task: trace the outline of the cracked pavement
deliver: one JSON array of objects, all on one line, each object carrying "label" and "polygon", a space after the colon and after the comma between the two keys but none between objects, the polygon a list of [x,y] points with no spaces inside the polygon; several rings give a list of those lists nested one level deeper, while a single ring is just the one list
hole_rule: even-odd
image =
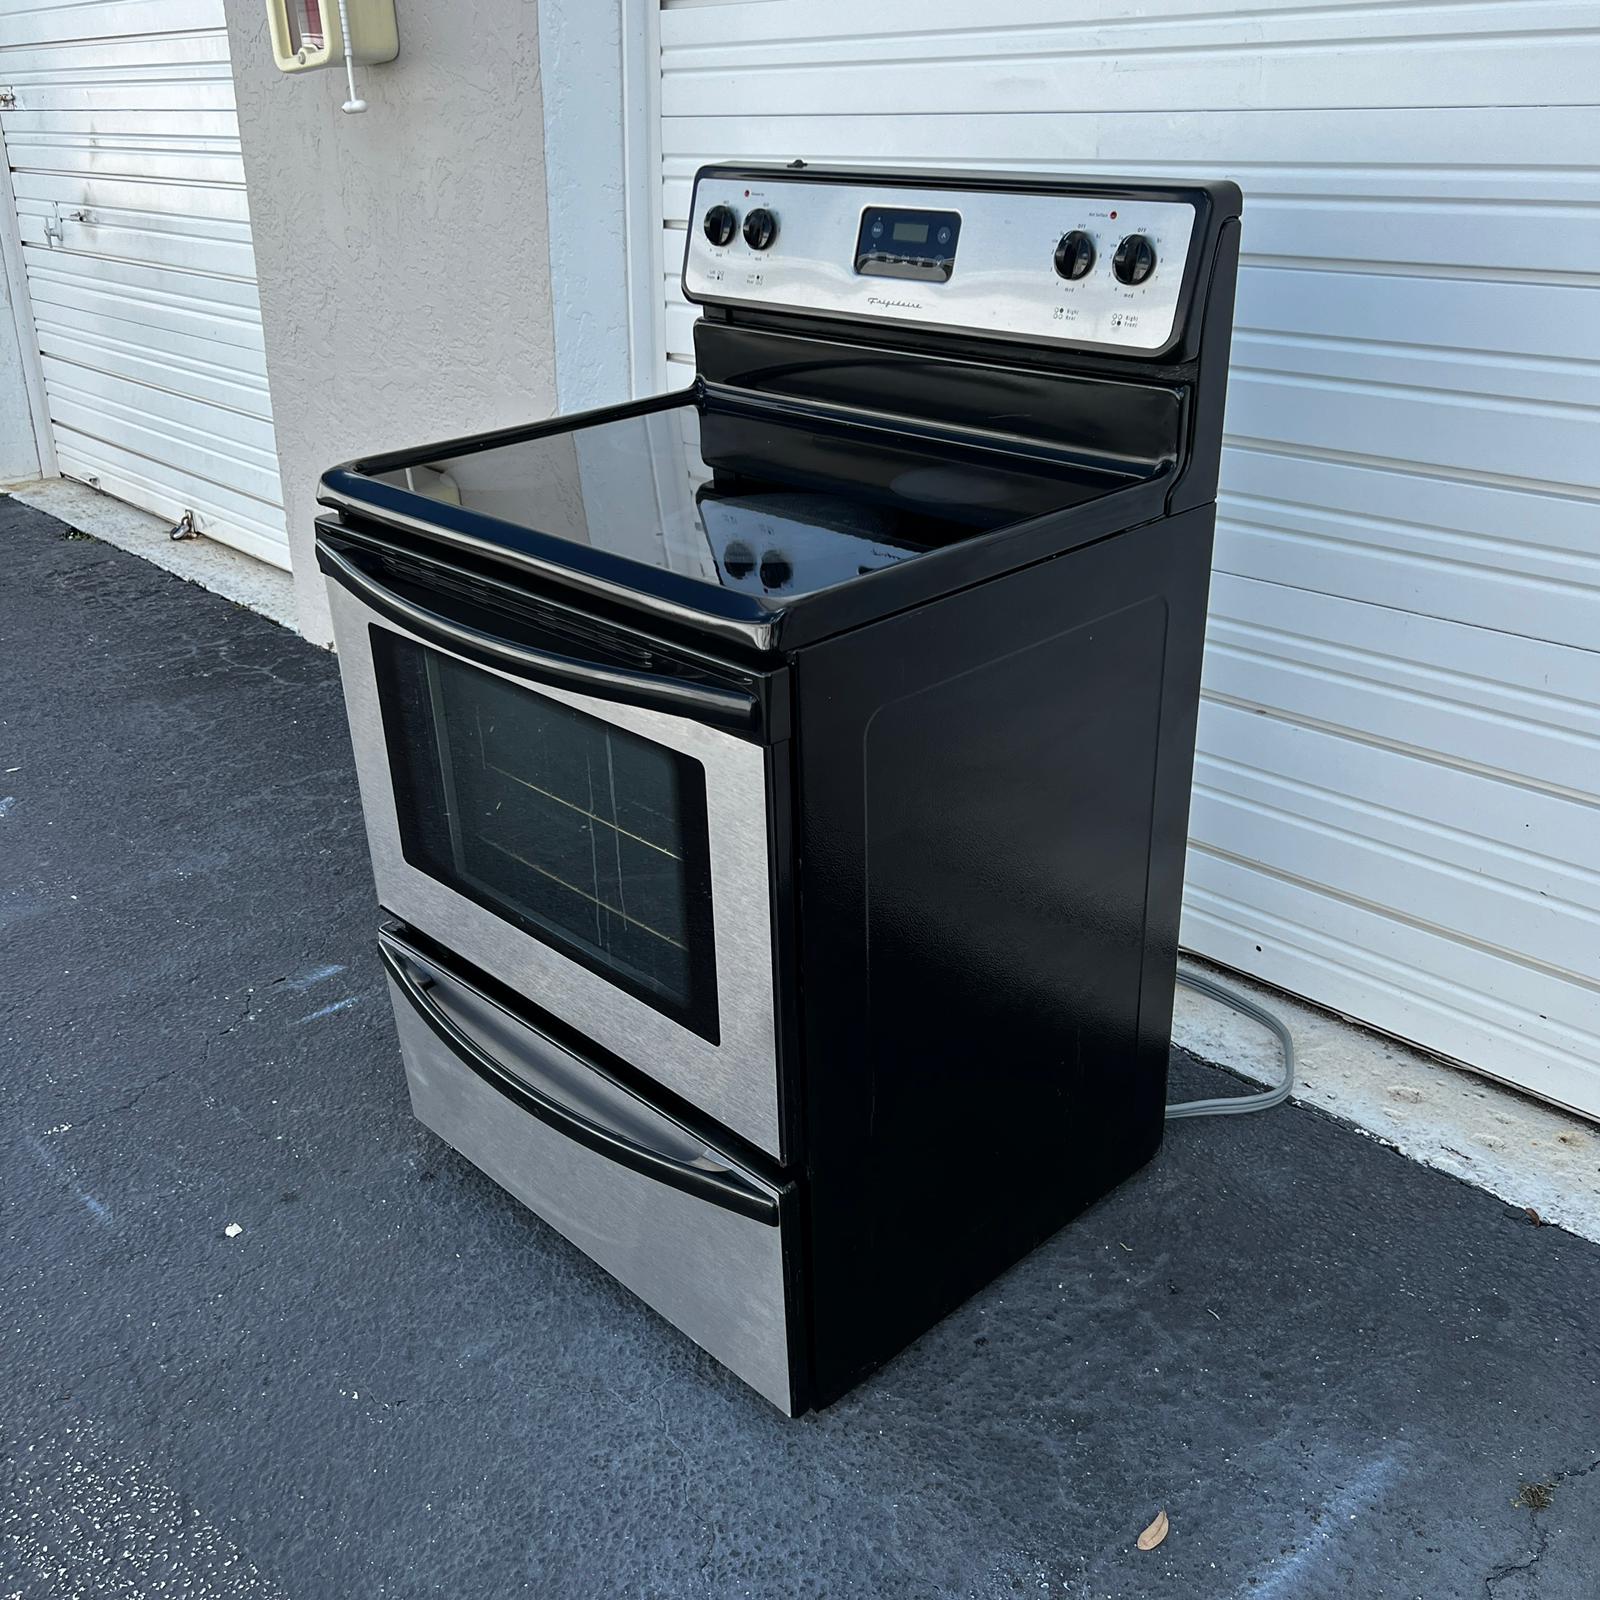
[{"label": "cracked pavement", "polygon": [[[1600,1585],[1600,1251],[1306,1109],[1176,1125],[1157,1161],[828,1412],[788,1424],[411,1120],[374,946],[376,918],[334,659],[253,615],[1,497],[0,914],[5,980],[0,990],[0,1598],[185,1597],[802,1597],[1352,1597],[1368,1600],[1596,1600]],[[1219,1080],[1176,1057],[1174,1096],[1205,1092]],[[1163,1507],[1172,1532],[1149,1554],[1133,1540]]]}]

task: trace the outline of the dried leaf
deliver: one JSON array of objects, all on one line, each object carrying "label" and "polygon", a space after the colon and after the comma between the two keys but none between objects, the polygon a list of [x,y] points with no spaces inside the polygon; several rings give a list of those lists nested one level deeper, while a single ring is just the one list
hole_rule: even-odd
[{"label": "dried leaf", "polygon": [[1169,1529],[1168,1515],[1163,1508],[1146,1529],[1138,1536],[1137,1545],[1142,1552],[1152,1550],[1161,1544],[1166,1537]]}]

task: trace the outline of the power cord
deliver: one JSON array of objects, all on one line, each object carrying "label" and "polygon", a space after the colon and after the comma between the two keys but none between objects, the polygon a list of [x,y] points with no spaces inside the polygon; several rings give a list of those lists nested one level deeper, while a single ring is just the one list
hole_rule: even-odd
[{"label": "power cord", "polygon": [[1288,1099],[1294,1086],[1295,1054],[1292,1036],[1283,1021],[1248,997],[1224,986],[1204,975],[1179,970],[1176,975],[1177,984],[1215,1000],[1265,1027],[1274,1034],[1280,1044],[1284,1069],[1282,1081],[1269,1090],[1244,1095],[1201,1099],[1168,1105],[1165,1113],[1167,1120],[1214,1115],[1238,1115],[1277,1107]]}]

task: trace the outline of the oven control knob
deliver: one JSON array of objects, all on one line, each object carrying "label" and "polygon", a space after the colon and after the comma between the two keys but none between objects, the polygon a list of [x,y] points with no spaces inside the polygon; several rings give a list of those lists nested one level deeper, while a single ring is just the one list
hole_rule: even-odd
[{"label": "oven control knob", "polygon": [[1064,279],[1075,281],[1086,276],[1095,264],[1095,252],[1093,242],[1089,235],[1081,230],[1073,230],[1062,237],[1055,250],[1054,265],[1056,273]]},{"label": "oven control knob", "polygon": [[706,213],[703,224],[704,232],[709,241],[716,247],[726,246],[733,238],[738,226],[737,214],[732,208],[724,204],[718,204],[711,207]]},{"label": "oven control knob", "polygon": [[1152,275],[1156,265],[1156,254],[1148,238],[1140,234],[1126,236],[1119,244],[1113,258],[1113,273],[1121,283],[1131,286],[1142,284]]},{"label": "oven control knob", "polygon": [[766,208],[757,208],[749,213],[744,222],[743,235],[746,242],[752,250],[763,251],[770,247],[777,235],[778,223],[776,216]]}]

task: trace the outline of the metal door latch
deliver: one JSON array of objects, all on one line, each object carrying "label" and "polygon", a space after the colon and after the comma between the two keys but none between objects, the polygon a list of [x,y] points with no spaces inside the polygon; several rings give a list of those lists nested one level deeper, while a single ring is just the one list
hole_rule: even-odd
[{"label": "metal door latch", "polygon": [[14,108],[17,102],[15,92],[9,88],[0,90],[0,109],[7,109]]},{"label": "metal door latch", "polygon": [[186,507],[178,521],[170,530],[169,537],[174,541],[198,537],[199,531],[194,512]]},{"label": "metal door latch", "polygon": [[89,222],[89,212],[83,208],[63,213],[60,201],[53,202],[50,214],[46,217],[43,231],[48,245],[52,248],[64,248],[64,237],[63,222],[68,220],[81,223]]}]

